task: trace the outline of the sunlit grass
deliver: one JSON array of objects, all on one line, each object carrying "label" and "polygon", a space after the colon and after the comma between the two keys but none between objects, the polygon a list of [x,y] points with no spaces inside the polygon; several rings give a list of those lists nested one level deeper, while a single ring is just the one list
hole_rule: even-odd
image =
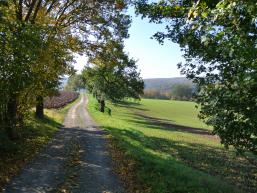
[{"label": "sunlit grass", "polygon": [[[105,128],[109,132],[128,159],[136,160],[139,169],[135,170],[138,183],[151,188],[152,193],[177,192],[195,192],[200,193],[215,192],[239,192],[239,189],[246,192],[255,192],[257,185],[257,173],[256,160],[252,157],[237,156],[233,149],[229,150],[224,149],[217,139],[181,130],[159,126],[150,122],[143,118],[140,114],[144,114],[161,118],[160,121],[173,118],[177,124],[187,125],[190,127],[200,127],[201,123],[200,124],[195,116],[197,111],[190,109],[195,106],[189,103],[185,106],[181,105],[186,103],[173,101],[174,110],[167,110],[173,106],[168,102],[157,100],[143,100],[142,105],[138,104],[124,104],[116,106],[107,104],[112,110],[112,116],[98,112],[99,111],[95,108],[96,102],[90,95],[89,111],[96,121]],[[191,122],[187,123],[185,116],[190,117],[188,112],[191,112]],[[180,113],[183,118],[179,119]],[[176,109],[179,113],[175,113]],[[165,113],[169,112],[168,116]]]},{"label": "sunlit grass", "polygon": [[144,113],[146,113],[153,117],[165,119],[169,120],[170,122],[174,124],[188,126],[198,128],[211,129],[211,127],[208,127],[205,123],[204,125],[203,121],[198,118],[199,109],[197,108],[196,107],[196,103],[187,101],[166,100],[146,99],[142,99],[141,103],[140,101],[141,106],[140,107],[145,110]]}]

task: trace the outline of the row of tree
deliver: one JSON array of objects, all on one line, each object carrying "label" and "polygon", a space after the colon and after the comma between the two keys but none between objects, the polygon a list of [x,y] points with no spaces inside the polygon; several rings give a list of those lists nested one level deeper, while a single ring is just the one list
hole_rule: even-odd
[{"label": "row of tree", "polygon": [[132,98],[139,99],[143,92],[144,87],[144,83],[138,72],[135,60],[129,58],[127,54],[123,52],[124,46],[121,42],[115,41],[108,41],[95,55],[89,56],[88,63],[83,70],[82,74],[78,74],[74,75],[69,78],[65,89],[75,91],[85,88],[92,93],[99,103],[99,110],[104,113],[105,109],[105,101],[109,100],[113,102],[118,102],[126,98]]},{"label": "row of tree", "polygon": [[138,72],[135,60],[129,58],[127,54],[123,50],[124,46],[119,42],[109,41],[97,54],[89,58],[88,64],[82,72],[82,79],[83,79],[87,89],[96,97],[100,105],[100,111],[103,112],[105,111],[105,100],[107,99],[113,102],[117,102],[126,98],[132,98],[139,99],[143,92],[144,87],[144,83]]},{"label": "row of tree", "polygon": [[[58,89],[60,82],[60,76],[74,73],[73,65],[74,59],[74,54],[85,54],[91,59],[91,63],[97,65],[97,60],[101,60],[108,63],[108,54],[103,57],[98,54],[104,53],[109,44],[120,45],[119,49],[120,53],[123,53],[122,47],[123,39],[128,37],[128,29],[130,25],[130,17],[125,13],[128,3],[124,0],[93,1],[89,0],[12,0],[14,1],[1,0],[0,3],[0,114],[0,125],[8,134],[11,139],[17,137],[16,128],[22,127],[24,118],[31,108],[36,105],[36,114],[39,118],[43,116],[43,97],[54,94]],[[113,68],[126,71],[133,67],[128,60],[128,65],[121,69],[113,63]]]},{"label": "row of tree", "polygon": [[170,100],[171,98],[171,92],[167,91],[164,91],[156,89],[145,89],[144,91],[143,98],[152,99],[159,99]]},{"label": "row of tree", "polygon": [[[99,65],[88,67],[90,66],[85,67],[82,74],[75,74],[69,77],[68,81],[63,90],[72,91],[79,91],[83,90],[87,88],[92,92],[96,92],[95,95],[96,96],[100,89],[104,90],[103,91],[104,98],[110,99],[114,102],[121,99],[131,97],[139,99],[140,97],[144,98],[155,99],[163,99],[168,100],[172,99],[179,100],[184,100],[188,101],[193,100],[193,98],[196,94],[196,86],[193,84],[180,83],[172,85],[170,89],[161,90],[152,88],[153,89],[144,89],[142,93],[143,86],[143,82],[140,78],[139,75],[136,70],[136,66],[134,66],[134,72],[132,73],[138,74],[135,78],[139,79],[133,83],[128,80],[129,74],[125,78],[126,82],[121,81],[125,79],[120,77],[126,75],[121,71],[115,71],[115,69],[107,69],[107,64],[108,63],[104,62],[104,66]],[[134,91],[135,95],[128,94],[127,92],[133,92],[132,88],[137,90]],[[95,84],[100,84],[101,88],[97,89]],[[116,68],[118,63],[116,61]],[[117,92],[122,92],[122,96],[120,93]],[[132,59],[131,62],[135,62]],[[112,77],[110,73],[113,73]],[[115,96],[116,93],[119,96]],[[130,71],[132,70],[130,67]]]},{"label": "row of tree", "polygon": [[[84,81],[97,98],[102,108],[104,105],[103,101],[108,98],[115,101],[127,96],[138,97],[143,85],[136,70],[135,62],[129,58],[123,51],[123,39],[128,37],[128,28],[130,24],[130,18],[123,11],[131,1],[121,0],[109,0],[105,1],[95,0],[0,0],[0,126],[8,132],[10,137],[14,137],[14,129],[18,126],[22,125],[24,117],[30,108],[37,103],[38,115],[42,115],[42,102],[43,96],[53,93],[58,86],[60,75],[72,73],[73,69],[74,53],[86,54],[89,58],[89,63],[83,73]],[[144,17],[148,17],[152,23],[167,23],[166,31],[157,32],[154,36],[161,44],[167,39],[179,44],[184,52],[185,62],[178,65],[182,73],[199,85],[199,90],[197,99],[201,107],[200,117],[214,127],[213,133],[219,135],[223,144],[235,146],[239,150],[249,150],[257,154],[257,120],[256,116],[257,106],[256,94],[257,84],[257,24],[256,20],[257,8],[255,1],[222,0],[199,0],[195,1],[187,0],[176,1],[162,0],[157,2],[149,0],[134,0],[136,12]],[[117,66],[112,65],[117,62]]]},{"label": "row of tree", "polygon": [[144,92],[143,96],[144,98],[159,99],[163,99],[170,100],[168,99],[183,100],[192,100],[194,95],[196,94],[196,89],[194,85],[192,84],[174,84],[170,90],[151,89],[145,89]]}]

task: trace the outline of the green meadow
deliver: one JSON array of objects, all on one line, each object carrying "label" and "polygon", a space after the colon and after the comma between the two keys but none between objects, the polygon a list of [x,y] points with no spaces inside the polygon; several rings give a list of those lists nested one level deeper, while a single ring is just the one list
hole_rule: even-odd
[{"label": "green meadow", "polygon": [[107,106],[112,109],[111,116],[106,113],[102,113],[97,110],[97,103],[95,99],[89,95],[89,101],[88,110],[98,124],[108,131],[112,142],[123,155],[120,159],[131,160],[131,163],[135,163],[135,167],[132,171],[133,183],[127,182],[127,184],[133,184],[137,187],[132,191],[159,193],[177,193],[181,192],[210,193],[225,192],[223,193],[246,192],[256,192],[257,186],[257,158],[250,154],[242,155],[238,156],[233,149],[226,150],[219,142],[219,138],[211,135],[210,132],[211,128],[207,126],[197,118],[198,111],[193,102],[143,99],[141,102],[126,102],[116,105],[107,102]]},{"label": "green meadow", "polygon": [[199,121],[198,115],[197,117],[199,111],[196,107],[196,104],[193,102],[178,101],[172,100],[167,100],[147,99],[143,99],[140,104],[140,108],[145,111],[145,114],[149,115],[156,118],[165,119],[169,122],[178,125],[200,128],[205,129],[210,129],[210,127],[209,127],[200,120]]}]

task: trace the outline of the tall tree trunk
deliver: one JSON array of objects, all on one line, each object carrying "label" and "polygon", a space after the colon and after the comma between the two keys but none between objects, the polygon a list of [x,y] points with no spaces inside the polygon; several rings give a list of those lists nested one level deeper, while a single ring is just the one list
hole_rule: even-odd
[{"label": "tall tree trunk", "polygon": [[44,110],[43,97],[41,96],[37,96],[36,101],[36,114],[35,114],[37,118],[43,118],[44,116]]},{"label": "tall tree trunk", "polygon": [[105,100],[101,99],[103,100],[100,100],[100,112],[103,112],[104,114],[105,110]]},{"label": "tall tree trunk", "polygon": [[6,131],[10,139],[16,139],[18,137],[17,128],[16,129],[17,123],[17,97],[14,93],[13,95],[11,95],[9,100],[7,104],[7,108],[6,123]]}]

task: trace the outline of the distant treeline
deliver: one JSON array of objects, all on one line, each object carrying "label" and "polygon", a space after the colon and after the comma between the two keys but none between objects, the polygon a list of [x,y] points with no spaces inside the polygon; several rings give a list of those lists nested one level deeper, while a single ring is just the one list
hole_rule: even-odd
[{"label": "distant treeline", "polygon": [[179,84],[175,84],[169,89],[163,90],[155,88],[145,89],[144,92],[143,98],[158,99],[164,99],[168,100],[172,99],[181,100],[192,100],[193,96],[196,92],[196,87],[194,84],[182,83],[177,83]]},{"label": "distant treeline", "polygon": [[166,91],[162,91],[157,89],[145,89],[144,92],[143,98],[156,99],[171,99],[171,93]]}]

